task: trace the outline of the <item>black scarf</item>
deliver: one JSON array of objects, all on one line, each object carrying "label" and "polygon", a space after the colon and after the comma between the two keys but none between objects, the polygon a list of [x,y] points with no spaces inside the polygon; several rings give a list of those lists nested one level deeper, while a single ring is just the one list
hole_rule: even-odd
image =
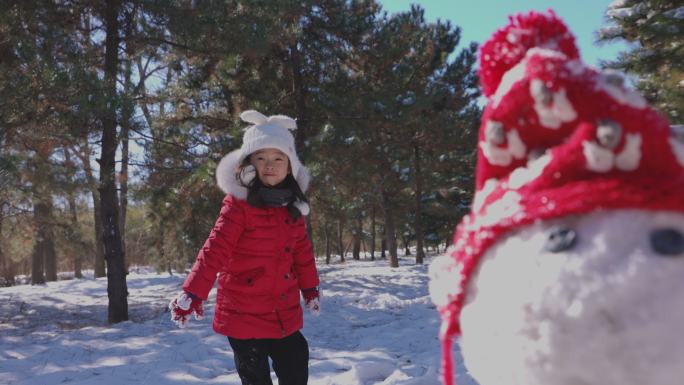
[{"label": "black scarf", "polygon": [[257,195],[264,204],[268,206],[274,206],[278,207],[283,206],[287,206],[296,199],[291,189],[287,188],[267,187],[260,187],[257,191]]}]

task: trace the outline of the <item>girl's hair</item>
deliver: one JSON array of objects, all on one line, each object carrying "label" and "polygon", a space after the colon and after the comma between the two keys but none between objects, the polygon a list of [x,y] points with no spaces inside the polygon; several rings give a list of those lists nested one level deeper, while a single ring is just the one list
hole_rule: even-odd
[{"label": "girl's hair", "polygon": [[[238,182],[248,190],[247,202],[254,207],[265,207],[266,205],[257,191],[263,187],[267,187],[261,181],[256,170],[253,170],[255,174],[251,181],[245,182],[245,178],[247,171],[247,167],[251,165],[250,156],[247,156],[238,167],[235,177]],[[309,203],[307,198],[294,177],[292,173],[288,173],[284,180],[273,188],[289,189],[295,199],[288,204],[287,208],[292,218],[296,220],[302,215],[300,211],[294,204],[297,200],[302,202]]]}]

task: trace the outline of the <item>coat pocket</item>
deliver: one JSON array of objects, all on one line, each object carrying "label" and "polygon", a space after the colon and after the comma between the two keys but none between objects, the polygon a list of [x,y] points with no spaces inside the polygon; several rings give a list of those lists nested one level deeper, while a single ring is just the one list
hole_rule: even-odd
[{"label": "coat pocket", "polygon": [[238,285],[243,286],[253,286],[258,279],[264,275],[265,271],[264,267],[256,268],[235,273],[229,273],[228,282]]}]

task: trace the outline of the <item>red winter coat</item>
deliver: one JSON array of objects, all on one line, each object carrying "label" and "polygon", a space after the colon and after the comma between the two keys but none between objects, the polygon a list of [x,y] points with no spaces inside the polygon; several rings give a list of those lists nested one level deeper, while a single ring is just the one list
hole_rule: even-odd
[{"label": "red winter coat", "polygon": [[303,317],[300,302],[300,289],[318,287],[319,281],[310,241],[307,235],[304,216],[294,221],[285,207],[274,207],[258,208],[251,206],[244,200],[228,195],[224,200],[219,218],[199,254],[190,274],[182,288],[206,301],[218,273],[218,287],[213,328],[218,333],[238,339],[263,338],[281,338],[303,328]]}]

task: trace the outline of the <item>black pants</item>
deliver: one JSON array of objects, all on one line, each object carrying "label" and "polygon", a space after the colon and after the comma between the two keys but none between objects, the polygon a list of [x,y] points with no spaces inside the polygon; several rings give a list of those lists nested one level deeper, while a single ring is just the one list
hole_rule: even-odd
[{"label": "black pants", "polygon": [[236,368],[243,385],[272,385],[268,358],[273,360],[273,368],[278,379],[279,385],[306,385],[308,380],[308,364],[309,354],[308,343],[303,335],[298,331],[282,339],[238,339],[227,337],[233,350]]}]

